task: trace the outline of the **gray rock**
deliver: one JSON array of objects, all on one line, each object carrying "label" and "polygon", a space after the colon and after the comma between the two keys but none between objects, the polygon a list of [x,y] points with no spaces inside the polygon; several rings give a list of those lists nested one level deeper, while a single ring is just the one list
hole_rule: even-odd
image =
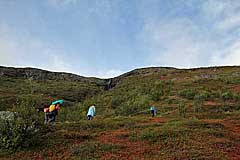
[{"label": "gray rock", "polygon": [[0,118],[4,120],[13,120],[16,115],[16,112],[4,111],[0,111]]}]

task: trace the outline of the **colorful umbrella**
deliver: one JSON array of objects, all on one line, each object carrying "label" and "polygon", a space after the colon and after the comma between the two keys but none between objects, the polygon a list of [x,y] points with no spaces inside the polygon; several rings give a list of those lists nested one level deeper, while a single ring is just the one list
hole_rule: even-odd
[{"label": "colorful umbrella", "polygon": [[62,100],[58,100],[53,102],[52,101],[52,105],[54,105],[58,103],[60,103],[62,105],[64,101]]}]

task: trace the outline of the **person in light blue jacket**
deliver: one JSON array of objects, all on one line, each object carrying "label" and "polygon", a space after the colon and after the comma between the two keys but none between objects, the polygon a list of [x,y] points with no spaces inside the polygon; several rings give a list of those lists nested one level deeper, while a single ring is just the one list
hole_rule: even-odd
[{"label": "person in light blue jacket", "polygon": [[151,105],[150,110],[152,114],[152,117],[155,117],[157,112],[156,108],[154,107],[156,106],[152,106]]},{"label": "person in light blue jacket", "polygon": [[90,106],[87,114],[87,118],[88,120],[92,120],[94,116],[95,112],[95,106],[93,105],[91,106]]}]

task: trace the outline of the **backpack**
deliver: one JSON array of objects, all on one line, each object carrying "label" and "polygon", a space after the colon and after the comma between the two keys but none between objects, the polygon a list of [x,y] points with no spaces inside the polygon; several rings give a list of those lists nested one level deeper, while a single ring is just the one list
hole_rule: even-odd
[{"label": "backpack", "polygon": [[49,112],[53,112],[56,108],[55,105],[50,105],[49,110]]}]

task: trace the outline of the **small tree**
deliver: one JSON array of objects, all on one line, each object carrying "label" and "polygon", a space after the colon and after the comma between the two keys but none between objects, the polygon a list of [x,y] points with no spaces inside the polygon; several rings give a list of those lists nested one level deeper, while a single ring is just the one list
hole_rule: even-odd
[{"label": "small tree", "polygon": [[166,82],[160,81],[156,81],[154,84],[153,88],[151,90],[151,94],[152,100],[157,101],[163,96],[167,95],[168,93],[169,95],[170,89],[170,84]]}]

